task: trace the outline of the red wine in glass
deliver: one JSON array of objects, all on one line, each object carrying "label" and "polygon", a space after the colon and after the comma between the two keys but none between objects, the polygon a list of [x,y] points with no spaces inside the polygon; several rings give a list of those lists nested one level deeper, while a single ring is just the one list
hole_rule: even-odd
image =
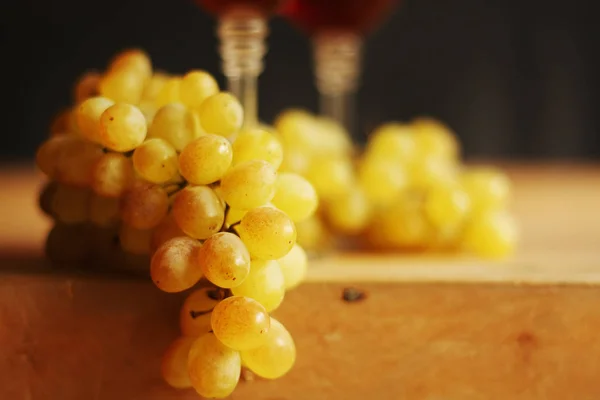
[{"label": "red wine in glass", "polygon": [[283,0],[195,0],[202,8],[211,13],[216,15],[220,15],[232,9],[241,7],[245,8],[249,8],[257,11],[264,15],[268,15],[277,11],[284,2]]}]

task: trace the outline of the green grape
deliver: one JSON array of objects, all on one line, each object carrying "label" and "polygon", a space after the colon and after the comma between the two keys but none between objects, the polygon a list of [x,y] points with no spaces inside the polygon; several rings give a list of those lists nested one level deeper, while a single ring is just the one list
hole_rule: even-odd
[{"label": "green grape", "polygon": [[277,170],[281,165],[283,158],[283,148],[277,137],[272,133],[265,130],[256,128],[257,129],[245,129],[240,132],[233,143],[233,166],[246,161],[255,160],[263,160],[268,162]]},{"label": "green grape", "polygon": [[148,133],[149,137],[164,139],[172,145],[177,151],[181,151],[188,143],[203,134],[200,127],[198,116],[183,105],[178,103],[170,103],[159,108],[154,117]]},{"label": "green grape", "polygon": [[355,235],[360,233],[366,227],[370,220],[371,214],[371,204],[362,189],[358,187],[353,187],[346,195],[334,198],[329,204],[327,208],[327,219],[333,230],[346,235]]},{"label": "green grape", "polygon": [[510,197],[511,187],[511,183],[508,177],[501,171],[491,167],[473,167],[468,169],[461,175],[461,182],[465,190],[468,194],[471,200],[474,212],[481,212],[489,210],[499,209],[506,206]]},{"label": "green grape", "polygon": [[202,70],[193,70],[184,75],[180,85],[179,94],[182,103],[192,109],[198,109],[207,98],[220,92],[218,84],[211,74]]},{"label": "green grape", "polygon": [[203,240],[220,231],[224,221],[224,209],[218,197],[212,189],[206,186],[191,186],[185,188],[177,194],[172,205],[172,210],[173,216],[181,230],[191,237]]},{"label": "green grape", "polygon": [[116,225],[120,219],[119,199],[115,198],[100,196],[96,194],[92,194],[90,199],[89,208],[89,220],[98,227],[110,227]]},{"label": "green grape", "polygon": [[195,340],[189,353],[188,358],[188,370],[191,381],[194,388],[199,395],[208,398],[224,398],[230,395],[234,390],[239,380],[241,372],[241,360],[240,353],[227,347],[219,341],[213,333],[206,333]]},{"label": "green grape", "polygon": [[318,204],[318,197],[314,188],[310,182],[296,173],[278,173],[276,184],[276,190],[272,202],[275,206],[283,211],[295,222],[299,222],[313,215],[317,208]]},{"label": "green grape", "polygon": [[257,258],[271,260],[280,258],[290,251],[296,241],[296,230],[293,221],[281,210],[271,207],[260,207],[248,211],[241,221],[238,229],[239,235],[252,256]]},{"label": "green grape", "polygon": [[429,118],[417,118],[410,125],[415,132],[414,137],[416,147],[417,157],[422,158],[426,158],[431,157],[436,158],[440,158],[453,161],[459,158],[459,148],[458,143],[454,134],[448,127],[439,121]]},{"label": "green grape", "polygon": [[192,386],[188,371],[188,355],[195,339],[191,337],[179,337],[168,347],[161,361],[161,374],[164,381],[172,387],[179,389],[191,388]]},{"label": "green grape", "polygon": [[181,102],[180,94],[181,88],[182,78],[177,76],[167,78],[155,98],[155,102],[158,107],[161,107],[169,104]]},{"label": "green grape", "polygon": [[218,289],[211,287],[205,287],[194,291],[187,297],[182,306],[180,313],[180,327],[182,335],[187,336],[198,337],[208,332],[212,329],[211,324],[211,313],[214,308],[224,296],[223,292]]},{"label": "green grape", "polygon": [[152,235],[152,230],[148,229],[137,229],[126,224],[121,224],[118,235],[121,248],[126,252],[136,255],[146,255],[150,253],[150,243]]},{"label": "green grape", "polygon": [[300,245],[296,244],[287,254],[278,260],[279,265],[284,278],[285,288],[287,290],[294,288],[300,284],[306,278],[308,264],[307,255],[303,248]]},{"label": "green grape", "polygon": [[144,88],[144,85],[147,78],[137,73],[137,71],[129,69],[115,69],[104,74],[101,78],[98,84],[98,91],[102,96],[113,100],[120,103],[137,104],[140,102]]},{"label": "green grape", "polygon": [[259,346],[264,343],[268,333],[270,325],[270,317],[265,308],[260,303],[253,299],[241,296],[232,296],[223,300],[214,307],[211,317],[211,323],[212,329],[215,335],[223,344],[232,349],[237,350],[248,350]]},{"label": "green grape", "polygon": [[281,377],[287,373],[294,365],[296,357],[296,350],[294,340],[288,331],[280,322],[271,317],[271,326],[265,342],[262,346],[241,352],[241,357],[243,365],[262,378],[271,379],[276,379]]},{"label": "green grape", "polygon": [[91,192],[87,189],[63,185],[59,185],[56,190],[53,197],[51,206],[52,214],[55,216],[56,220],[66,224],[79,224],[87,221],[89,216],[89,205],[91,196]]},{"label": "green grape", "polygon": [[168,213],[169,201],[166,191],[160,186],[144,182],[137,182],[126,191],[121,201],[121,217],[124,222],[138,229],[149,229],[157,226]]},{"label": "green grape", "polygon": [[92,189],[99,195],[107,197],[121,197],[131,184],[134,176],[132,163],[130,159],[119,153],[106,153],[99,158],[92,169],[91,184]]},{"label": "green grape", "polygon": [[464,247],[468,250],[482,257],[491,258],[502,258],[511,255],[514,251],[519,235],[517,226],[515,221],[511,214],[504,210],[493,210],[491,211],[483,212],[473,215],[466,227],[462,238]]},{"label": "green grape", "polygon": [[343,195],[354,183],[354,176],[353,167],[349,159],[337,157],[325,157],[314,159],[306,173],[306,178],[311,182],[321,199],[327,201],[335,197]]},{"label": "green grape", "polygon": [[61,264],[76,264],[85,261],[90,254],[90,243],[87,226],[82,224],[73,225],[69,225],[58,223],[52,227],[46,238],[45,251],[46,256],[53,262]]},{"label": "green grape", "polygon": [[404,167],[398,163],[384,158],[375,158],[371,157],[363,160],[358,169],[358,181],[365,194],[369,201],[377,206],[385,206],[391,203],[408,187],[409,181]]},{"label": "green grape", "polygon": [[202,272],[199,266],[196,262],[197,252],[201,245],[199,241],[193,239],[188,237],[177,237],[167,241],[160,246],[152,256],[150,272],[152,279],[158,288],[166,292],[174,293],[183,291],[192,287],[199,281],[202,276]]},{"label": "green grape", "polygon": [[277,260],[260,260],[256,259],[251,262],[250,272],[242,284],[231,289],[232,293],[237,296],[243,296],[251,298],[255,300],[264,306],[267,312],[271,312],[277,308],[282,303],[285,293],[285,286],[284,277]]},{"label": "green grape", "polygon": [[110,72],[127,70],[135,73],[145,80],[152,75],[152,64],[149,56],[144,50],[134,48],[125,50],[117,54],[110,62],[107,70]]},{"label": "green grape", "polygon": [[192,184],[199,185],[204,185],[213,183],[221,179],[230,167],[232,160],[232,146],[226,138],[217,135],[207,134],[196,139],[187,144],[179,156],[179,169],[183,177]]},{"label": "green grape", "polygon": [[427,217],[432,224],[439,228],[451,228],[463,222],[465,218],[470,210],[470,200],[468,194],[457,185],[439,185],[430,188],[425,197],[424,204],[424,210]]},{"label": "green grape", "polygon": [[146,141],[136,148],[132,156],[133,164],[136,172],[144,179],[153,183],[164,183],[176,177],[178,172],[178,159],[176,151],[170,143],[162,139],[154,138]]},{"label": "green grape", "polygon": [[275,186],[277,174],[273,166],[265,161],[259,160],[251,160],[237,165],[229,170],[223,177],[221,181],[220,191],[223,198],[231,207],[241,209],[250,209],[264,205],[272,200],[275,193]]},{"label": "green grape", "polygon": [[172,238],[185,236],[185,234],[177,224],[171,212],[153,229],[150,247],[152,254],[165,242]]},{"label": "green grape", "polygon": [[244,115],[242,106],[235,96],[226,92],[221,92],[212,95],[203,101],[198,110],[200,121],[203,129],[209,133],[227,136],[237,132],[241,127]]},{"label": "green grape", "polygon": [[415,134],[414,130],[408,125],[395,122],[391,122],[380,126],[369,136],[365,153],[367,159],[385,160],[387,162],[391,162],[397,165],[410,162],[415,156],[416,149]]},{"label": "green grape", "polygon": [[100,118],[100,139],[102,144],[106,147],[113,150],[121,152],[125,152],[133,150],[144,142],[147,132],[147,128],[145,116],[136,106],[124,103],[118,103],[111,106],[104,111]]},{"label": "green grape", "polygon": [[84,138],[93,142],[101,143],[100,128],[100,118],[103,112],[116,103],[112,100],[105,97],[98,96],[89,98],[81,103],[77,108],[75,112],[75,118],[79,131]]},{"label": "green grape", "polygon": [[239,237],[231,233],[225,232],[220,232],[213,235],[205,241],[199,250],[197,262],[200,266],[204,275],[209,281],[218,286],[224,288],[231,288],[240,285],[249,274],[250,266],[250,256],[244,244]]}]

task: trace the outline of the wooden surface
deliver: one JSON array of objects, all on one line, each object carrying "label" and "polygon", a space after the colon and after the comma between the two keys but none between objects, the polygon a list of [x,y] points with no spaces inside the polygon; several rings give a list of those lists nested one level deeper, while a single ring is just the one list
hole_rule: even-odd
[{"label": "wooden surface", "polygon": [[[514,208],[521,223],[524,239],[518,253],[512,260],[493,263],[468,258],[408,257],[349,254],[326,257],[312,263],[308,283],[289,293],[276,315],[287,325],[297,341],[298,360],[294,369],[282,380],[242,382],[231,399],[282,400],[336,399],[483,400],[528,399],[600,400],[600,197],[600,168],[580,166],[520,167],[509,170],[516,182]],[[176,318],[183,296],[160,293],[148,280],[115,276],[33,273],[48,268],[39,255],[48,224],[35,209],[35,192],[40,184],[30,170],[0,172],[0,266],[3,271],[0,282],[0,399],[78,400],[83,399],[169,400],[198,398],[192,393],[175,391],[163,385],[157,372],[162,349],[177,335]],[[342,289],[351,285],[365,291],[367,298],[355,304],[341,301]]]}]

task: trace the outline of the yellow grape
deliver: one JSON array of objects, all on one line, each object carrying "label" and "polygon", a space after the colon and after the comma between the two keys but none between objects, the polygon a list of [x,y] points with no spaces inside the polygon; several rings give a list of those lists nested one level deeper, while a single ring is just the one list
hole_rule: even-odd
[{"label": "yellow grape", "polygon": [[272,165],[265,161],[259,160],[251,160],[237,165],[229,170],[222,178],[220,188],[222,197],[231,207],[241,209],[250,209],[261,206],[271,201],[275,193],[275,186],[277,174]]},{"label": "yellow grape", "polygon": [[412,188],[420,190],[426,190],[431,187],[442,185],[452,184],[456,182],[457,176],[457,166],[456,162],[450,159],[428,156],[430,157],[420,158],[413,163],[407,166],[407,170],[409,178],[409,184]]},{"label": "yellow grape", "polygon": [[204,185],[216,182],[226,173],[230,166],[232,161],[232,147],[230,143],[226,138],[217,135],[207,134],[196,139],[187,144],[182,151],[179,157],[179,169],[183,177],[192,184],[199,185]]},{"label": "yellow grape", "polygon": [[180,100],[188,107],[194,109],[199,108],[205,99],[219,92],[218,84],[211,74],[202,70],[192,70],[184,75],[180,85]]},{"label": "yellow grape", "polygon": [[120,219],[119,199],[112,197],[106,197],[95,194],[92,194],[89,205],[89,220],[94,224],[101,227],[108,227],[116,225]]},{"label": "yellow grape", "polygon": [[198,394],[207,398],[224,398],[230,395],[234,390],[239,380],[241,372],[241,360],[240,353],[227,347],[219,341],[213,333],[206,333],[195,340],[189,353],[188,358],[188,370],[192,385]]},{"label": "yellow grape", "polygon": [[150,253],[150,243],[152,235],[152,230],[148,229],[137,229],[126,224],[121,224],[119,231],[119,242],[122,249],[126,252],[137,255],[146,255]]},{"label": "yellow grape", "polygon": [[215,335],[223,344],[232,349],[240,351],[255,348],[263,344],[269,331],[270,323],[270,317],[266,309],[260,303],[253,299],[242,296],[232,296],[223,300],[214,307],[211,316],[211,323],[212,329]]},{"label": "yellow grape", "polygon": [[282,112],[276,119],[274,125],[275,129],[281,136],[285,149],[296,149],[302,152],[312,153],[319,146],[320,130],[316,119],[309,113],[302,110],[293,109]]},{"label": "yellow grape", "polygon": [[463,244],[466,249],[480,256],[488,258],[501,258],[510,255],[514,252],[519,235],[517,226],[515,221],[511,214],[504,210],[492,210],[474,214],[466,226],[463,237]]},{"label": "yellow grape", "polygon": [[299,285],[306,277],[308,264],[307,255],[303,248],[299,245],[297,243],[287,254],[278,260],[279,265],[284,278],[285,285],[285,289],[289,290]]},{"label": "yellow grape", "polygon": [[454,134],[449,127],[441,122],[431,118],[422,117],[414,120],[410,125],[415,133],[414,137],[416,146],[417,156],[421,158],[426,157],[440,158],[448,160],[456,160],[459,155],[459,148],[458,143]]},{"label": "yellow grape", "polygon": [[352,143],[348,133],[340,123],[328,117],[318,116],[315,119],[319,127],[319,138],[318,145],[312,150],[320,155],[327,156],[349,156],[352,150]]},{"label": "yellow grape", "polygon": [[119,103],[136,104],[140,102],[144,87],[145,78],[139,75],[134,70],[123,69],[125,70],[117,70],[106,72],[101,78],[98,84],[98,90],[101,96],[109,98]]},{"label": "yellow grape", "polygon": [[277,175],[275,195],[271,201],[276,207],[283,211],[295,222],[299,222],[313,215],[317,208],[318,204],[318,197],[314,188],[310,182],[300,175],[295,173],[288,173],[284,172]]},{"label": "yellow grape", "polygon": [[366,157],[370,159],[384,160],[398,164],[404,164],[410,162],[415,156],[416,150],[415,131],[408,125],[395,122],[391,122],[380,126],[369,136],[366,151]]},{"label": "yellow grape", "polygon": [[220,232],[213,235],[204,242],[198,253],[198,262],[205,277],[211,282],[217,286],[224,288],[231,288],[240,285],[249,274],[250,266],[250,256],[244,244],[239,237],[231,233],[225,232]]},{"label": "yellow grape", "polygon": [[263,160],[268,162],[277,170],[281,165],[283,158],[283,148],[277,137],[272,133],[262,129],[255,128],[242,130],[238,135],[233,143],[233,166],[249,160]]},{"label": "yellow grape", "polygon": [[124,152],[133,150],[143,142],[146,136],[147,130],[146,120],[143,114],[137,107],[130,104],[122,103],[117,103],[104,111],[100,118],[100,138],[103,145],[115,151]]},{"label": "yellow grape", "polygon": [[281,210],[271,207],[258,207],[247,212],[242,219],[238,228],[240,237],[253,257],[269,260],[277,259],[282,257],[290,251],[296,241],[296,230],[293,221]]},{"label": "yellow grape", "polygon": [[189,142],[202,135],[199,120],[196,114],[187,109],[184,105],[177,103],[163,105],[156,113],[147,135],[150,137],[163,139],[170,143],[177,151],[181,151]]},{"label": "yellow grape", "polygon": [[409,181],[407,174],[403,166],[395,162],[386,159],[382,158],[367,158],[363,160],[358,169],[358,180],[360,185],[369,201],[378,206],[384,206],[391,203],[408,187]]},{"label": "yellow grape", "polygon": [[51,207],[52,213],[58,221],[67,224],[76,224],[86,222],[89,216],[89,205],[91,196],[91,192],[87,189],[63,185],[59,185],[56,190],[52,199],[52,203]]},{"label": "yellow grape", "polygon": [[170,143],[162,139],[154,138],[145,141],[140,146],[135,149],[132,158],[135,171],[144,179],[153,183],[164,183],[174,178],[178,172],[178,159],[176,151]]},{"label": "yellow grape", "polygon": [[169,78],[167,74],[160,72],[155,72],[146,83],[142,95],[142,102],[147,102],[155,104],[157,99]]},{"label": "yellow grape", "polygon": [[233,208],[230,207],[227,211],[225,218],[225,226],[228,227],[235,223],[240,221],[247,212],[249,210],[245,210]]},{"label": "yellow grape", "polygon": [[161,187],[157,185],[144,182],[137,182],[126,191],[121,201],[121,216],[124,222],[138,229],[149,229],[158,225],[167,214],[169,206],[169,200],[166,191]]},{"label": "yellow grape", "polygon": [[235,96],[226,92],[221,92],[212,95],[204,100],[198,110],[200,121],[203,129],[208,133],[217,134],[225,136],[231,135],[239,130],[242,124],[244,115],[242,106]]},{"label": "yellow grape", "polygon": [[165,81],[157,95],[155,99],[155,102],[157,106],[161,107],[168,104],[177,103],[181,101],[180,95],[182,79],[181,77],[170,77]]},{"label": "yellow grape", "polygon": [[175,220],[172,214],[170,212],[153,230],[150,247],[152,253],[156,251],[163,243],[173,238],[185,236],[185,233],[180,229]]},{"label": "yellow grape", "polygon": [[172,387],[179,389],[183,389],[192,387],[188,371],[188,355],[195,339],[191,337],[179,337],[170,344],[163,356],[161,363],[161,375],[165,382]]},{"label": "yellow grape", "polygon": [[344,194],[354,183],[354,176],[353,167],[349,159],[336,157],[325,157],[313,160],[306,174],[306,178],[311,182],[321,199],[327,201],[333,198]]},{"label": "yellow grape", "polygon": [[176,196],[172,206],[172,213],[179,227],[188,235],[197,239],[207,239],[212,235],[220,231],[224,221],[224,209],[219,199],[215,193],[211,188],[204,186],[190,186],[179,192]]},{"label": "yellow grape", "polygon": [[100,160],[103,155],[102,149],[97,145],[91,142],[81,139],[64,142],[59,154],[57,155],[56,166],[54,177],[58,182],[80,187],[87,187],[90,185],[96,163]]},{"label": "yellow grape", "polygon": [[505,206],[509,200],[511,189],[511,183],[508,177],[500,170],[490,167],[474,167],[466,169],[461,177],[461,183],[471,199],[472,207],[475,212],[480,212],[488,210],[499,209]]},{"label": "yellow grape", "polygon": [[102,196],[111,197],[120,197],[128,188],[132,182],[134,177],[132,164],[130,159],[119,153],[106,153],[97,161],[92,170],[91,186],[96,193]]},{"label": "yellow grape", "polygon": [[116,103],[113,100],[105,97],[97,96],[89,98],[84,101],[76,108],[75,115],[77,125],[80,133],[84,137],[88,140],[99,143],[101,142],[100,131],[100,118],[103,112]]},{"label": "yellow grape", "polygon": [[334,231],[349,235],[355,235],[361,232],[368,224],[371,216],[371,204],[363,191],[359,187],[353,188],[345,195],[334,198],[327,207],[327,214],[328,220]]},{"label": "yellow grape", "polygon": [[316,215],[314,215],[296,224],[297,236],[297,243],[304,248],[308,250],[317,250],[325,248],[331,244],[332,236],[325,226],[321,218]]},{"label": "yellow grape", "polygon": [[46,238],[45,249],[45,253],[48,258],[55,263],[78,264],[86,260],[90,254],[91,249],[90,242],[89,231],[87,226],[82,224],[74,225],[67,225],[59,223],[52,227]]},{"label": "yellow grape", "polygon": [[152,256],[150,272],[152,279],[158,288],[166,292],[179,292],[190,288],[196,284],[202,276],[202,272],[199,266],[196,262],[197,252],[201,245],[199,241],[188,237],[177,237],[167,241],[160,246]]},{"label": "yellow grape", "polygon": [[304,175],[306,174],[312,162],[312,157],[307,153],[294,148],[285,148],[284,154],[281,166],[280,165],[279,171],[284,172],[291,172],[299,174]]},{"label": "yellow grape", "polygon": [[125,50],[119,53],[113,58],[109,64],[108,71],[110,72],[128,70],[126,71],[131,71],[144,79],[149,78],[152,74],[152,64],[149,55],[142,49],[131,49]]},{"label": "yellow grape", "polygon": [[98,95],[98,86],[101,76],[98,72],[94,71],[89,71],[82,76],[78,79],[74,88],[74,98],[76,104],[80,103],[90,98]]},{"label": "yellow grape", "polygon": [[438,185],[430,188],[426,194],[424,204],[424,209],[427,217],[437,228],[451,228],[463,222],[465,218],[470,210],[470,201],[469,196],[459,185]]},{"label": "yellow grape", "polygon": [[184,302],[180,312],[180,327],[182,335],[197,337],[208,332],[212,329],[211,324],[211,315],[213,308],[223,299],[224,294],[221,290],[211,287],[205,287],[194,291],[188,296]]},{"label": "yellow grape", "polygon": [[251,263],[250,272],[242,284],[231,289],[232,293],[237,296],[245,296],[255,300],[264,306],[267,312],[271,312],[277,308],[282,302],[285,294],[285,286],[284,277],[277,260],[262,260],[254,259]]},{"label": "yellow grape", "polygon": [[154,117],[158,111],[158,107],[152,102],[145,100],[143,100],[139,105],[138,103],[138,107],[144,116],[146,121],[147,126],[150,126],[152,124]]},{"label": "yellow grape", "polygon": [[242,351],[241,356],[243,364],[258,376],[268,379],[276,379],[281,377],[287,373],[294,365],[296,357],[296,350],[294,340],[288,331],[280,322],[271,317],[271,326],[265,343],[259,347],[249,350]]}]

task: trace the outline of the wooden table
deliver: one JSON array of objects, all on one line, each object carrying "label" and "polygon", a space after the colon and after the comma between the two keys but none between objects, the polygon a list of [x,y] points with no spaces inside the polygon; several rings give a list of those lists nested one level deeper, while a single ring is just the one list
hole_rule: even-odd
[{"label": "wooden table", "polygon": [[[281,380],[242,382],[231,399],[274,400],[382,399],[431,400],[570,400],[600,400],[600,167],[555,165],[537,166],[519,165],[508,169],[516,183],[514,208],[521,224],[524,239],[517,255],[510,260],[492,263],[466,257],[446,258],[435,256],[408,257],[342,253],[312,263],[307,283],[288,294],[276,316],[287,325],[297,341],[298,359],[295,368]],[[90,399],[165,400],[198,398],[191,391],[173,391],[160,381],[158,366],[162,350],[177,334],[177,313],[183,296],[160,293],[148,280],[116,276],[49,274],[40,249],[49,224],[36,209],[36,193],[40,178],[29,169],[12,169],[0,173],[0,267],[3,271],[0,280],[0,399],[86,400]],[[367,292],[367,299],[352,304],[341,300],[342,289],[351,285]]]}]

